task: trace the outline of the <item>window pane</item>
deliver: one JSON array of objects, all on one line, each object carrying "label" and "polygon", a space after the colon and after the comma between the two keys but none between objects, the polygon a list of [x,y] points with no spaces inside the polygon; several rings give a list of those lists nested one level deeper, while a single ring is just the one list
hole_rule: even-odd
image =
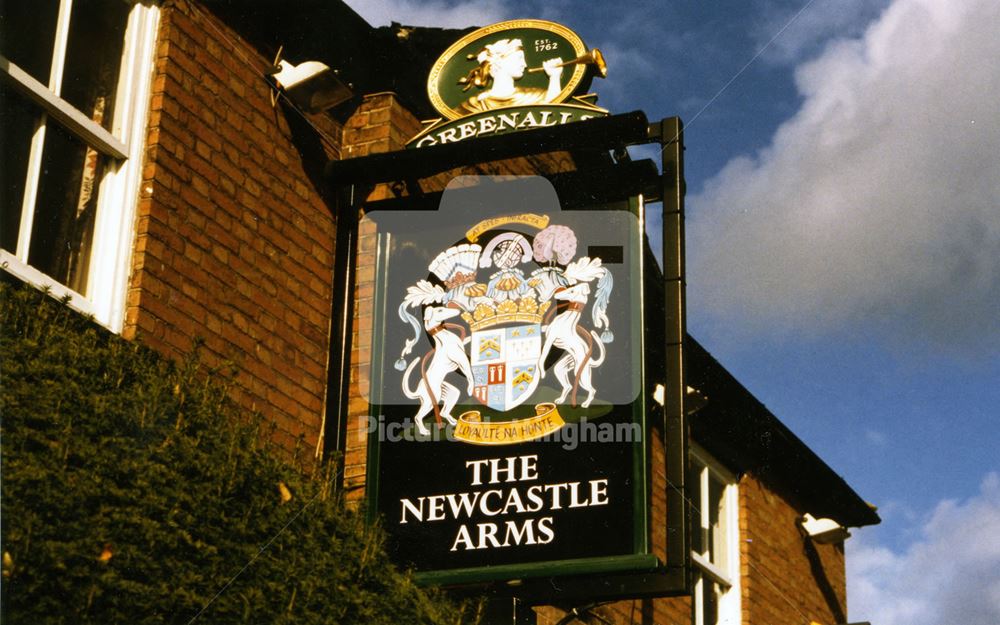
[{"label": "window pane", "polygon": [[0,225],[0,246],[12,253],[16,252],[18,234],[31,138],[40,115],[40,111],[8,88],[5,83],[0,86],[0,159]]},{"label": "window pane", "polygon": [[59,5],[59,0],[8,0],[0,2],[0,52],[9,59],[43,84],[48,86]]},{"label": "window pane", "polygon": [[86,280],[100,181],[103,175],[106,159],[55,124],[48,123],[35,216],[29,252],[29,264],[85,296]]},{"label": "window pane", "polygon": [[703,599],[703,606],[704,620],[706,624],[714,625],[718,623],[719,611],[719,599],[720,591],[718,584],[714,583],[707,579],[703,578],[702,588],[704,592]]},{"label": "window pane", "polygon": [[727,566],[726,531],[725,521],[724,500],[725,484],[716,476],[709,472],[709,491],[708,496],[710,556],[712,562],[725,570]]},{"label": "window pane", "polygon": [[126,23],[131,5],[121,0],[93,0],[74,3],[72,13],[61,96],[86,116],[107,129],[111,127],[114,100],[120,67]]},{"label": "window pane", "polygon": [[692,514],[693,521],[691,530],[692,544],[692,551],[703,555],[708,547],[702,521],[702,508],[704,504],[701,491],[701,475],[704,470],[701,466],[692,461],[689,480],[690,484],[691,502],[695,508]]}]

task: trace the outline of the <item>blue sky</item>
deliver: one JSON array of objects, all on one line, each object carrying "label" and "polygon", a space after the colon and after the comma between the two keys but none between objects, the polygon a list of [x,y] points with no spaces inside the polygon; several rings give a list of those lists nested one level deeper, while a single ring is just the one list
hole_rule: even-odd
[{"label": "blue sky", "polygon": [[532,2],[357,0],[349,3],[370,22],[461,27],[520,17],[540,17],[564,23],[606,54],[609,79],[595,82],[602,104],[617,113],[641,108],[652,118],[680,115],[687,123],[689,330],[766,405],[881,512],[883,525],[856,531],[848,542],[849,618],[887,625],[995,624],[1000,621],[1000,437],[1000,215],[1000,4],[994,0],[754,0],[603,3],[562,0]]}]

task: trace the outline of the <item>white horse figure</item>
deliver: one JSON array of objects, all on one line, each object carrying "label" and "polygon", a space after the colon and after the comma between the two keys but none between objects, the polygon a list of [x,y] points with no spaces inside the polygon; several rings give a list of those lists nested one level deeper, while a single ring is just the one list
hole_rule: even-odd
[{"label": "white horse figure", "polygon": [[[544,362],[553,346],[566,352],[552,367],[563,391],[555,403],[563,403],[572,391],[572,404],[576,405],[577,387],[583,387],[588,396],[580,405],[586,408],[592,403],[596,392],[592,382],[592,369],[601,365],[606,355],[603,343],[613,340],[606,311],[613,285],[611,274],[601,264],[601,260],[584,257],[566,266],[565,270],[549,268],[533,272],[531,284],[542,301],[556,301],[558,313],[543,329],[545,337],[538,362],[541,378],[545,377]],[[592,318],[595,328],[605,330],[600,336],[579,326],[579,322],[591,293],[590,283],[597,279],[597,296],[592,309]],[[599,354],[595,357],[595,345]],[[574,374],[571,382],[570,372]]]},{"label": "white horse figure", "polygon": [[[470,361],[465,350],[467,339],[452,331],[451,327],[461,327],[454,324],[445,324],[446,320],[457,316],[461,311],[457,308],[443,306],[427,307],[424,313],[424,327],[433,340],[433,348],[421,358],[414,358],[405,371],[402,383],[403,394],[410,399],[419,399],[420,406],[414,418],[418,432],[422,435],[428,435],[429,431],[423,422],[425,416],[433,411],[439,424],[442,417],[453,426],[456,422],[451,412],[460,397],[460,389],[446,380],[447,375],[457,370],[467,378],[467,391],[471,396],[474,384]],[[419,363],[421,370],[420,380],[415,389],[410,387],[410,376]]]},{"label": "white horse figure", "polygon": [[[573,286],[558,290],[554,295],[554,300],[567,303],[564,309],[554,317],[545,330],[545,337],[539,359],[539,368],[542,372],[541,377],[545,376],[543,364],[552,347],[560,348],[566,353],[553,365],[553,371],[563,390],[555,403],[564,403],[572,390],[572,405],[576,405],[576,393],[579,386],[587,392],[587,397],[580,405],[585,408],[589,407],[595,396],[596,390],[592,382],[592,369],[601,365],[604,361],[606,353],[603,343],[598,335],[579,326],[580,317],[589,296],[590,288],[587,283],[579,283]],[[594,358],[595,344],[600,354]]]}]

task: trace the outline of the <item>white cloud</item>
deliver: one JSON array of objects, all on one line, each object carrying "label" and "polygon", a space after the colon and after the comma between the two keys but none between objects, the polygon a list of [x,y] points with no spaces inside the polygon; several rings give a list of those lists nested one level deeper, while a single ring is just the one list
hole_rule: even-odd
[{"label": "white cloud", "polygon": [[847,543],[848,591],[850,621],[865,620],[882,625],[994,625],[1000,622],[1000,521],[1000,475],[991,472],[983,481],[979,494],[963,502],[948,500],[940,502],[924,523],[919,536],[903,553],[896,553],[885,547],[865,542],[863,531]]},{"label": "white cloud", "polygon": [[769,61],[786,63],[799,60],[803,54],[813,53],[830,37],[857,36],[872,19],[888,4],[888,0],[844,0],[830,1],[818,0],[805,4],[801,1],[771,0],[759,9],[763,19],[753,33],[759,49],[771,42],[763,56]]},{"label": "white cloud", "polygon": [[883,447],[886,445],[887,441],[885,434],[879,431],[871,429],[866,429],[864,433],[866,439],[872,446]]},{"label": "white cloud", "polygon": [[509,19],[510,11],[505,2],[492,0],[460,0],[452,2],[443,0],[422,1],[418,0],[348,0],[347,4],[373,26],[383,26],[395,21],[405,25],[450,28],[462,28],[472,26],[481,26]]},{"label": "white cloud", "polygon": [[834,41],[818,58],[797,68],[796,79],[804,101],[799,111],[776,132],[770,145],[758,154],[734,159],[688,203],[691,311],[745,327],[776,327],[819,333],[840,330],[861,319],[884,331],[940,346],[966,342],[989,350],[1000,337],[1000,121],[996,110],[1000,92],[1000,38],[996,36],[1000,4],[994,0],[896,0],[859,39]]},{"label": "white cloud", "polygon": [[619,43],[611,39],[597,43],[608,64],[608,75],[606,79],[595,78],[590,90],[599,94],[598,104],[607,108],[614,113],[629,111],[634,109],[634,93],[636,84],[649,84],[656,80],[658,70],[656,64],[639,48],[632,45]]}]

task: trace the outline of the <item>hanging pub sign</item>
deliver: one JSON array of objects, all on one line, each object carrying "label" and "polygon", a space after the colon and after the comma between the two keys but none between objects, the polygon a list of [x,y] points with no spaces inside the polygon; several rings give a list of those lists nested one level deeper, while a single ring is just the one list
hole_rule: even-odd
[{"label": "hanging pub sign", "polygon": [[364,216],[362,231],[375,232],[375,294],[359,312],[374,319],[371,364],[368,491],[370,513],[378,515],[389,536],[389,551],[402,565],[413,567],[422,581],[451,584],[616,571],[650,570],[657,564],[649,549],[647,457],[644,414],[643,205],[638,196],[592,205],[563,206],[548,180],[537,176],[508,179],[457,178],[444,193],[438,210],[375,211]]},{"label": "hanging pub sign", "polygon": [[607,111],[593,104],[596,96],[584,93],[593,76],[606,77],[607,69],[601,50],[587,48],[576,34],[562,25],[542,20],[512,20],[481,28],[463,37],[445,51],[433,66],[428,79],[428,94],[433,107],[444,117],[426,122],[428,126],[408,143],[408,147],[421,147],[456,142],[478,137],[534,128],[558,125],[606,115]]}]

